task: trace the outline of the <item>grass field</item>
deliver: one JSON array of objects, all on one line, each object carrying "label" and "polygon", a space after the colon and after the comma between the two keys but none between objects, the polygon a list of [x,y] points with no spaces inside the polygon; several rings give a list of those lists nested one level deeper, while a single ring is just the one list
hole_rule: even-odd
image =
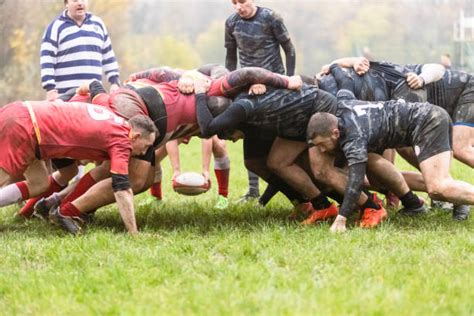
[{"label": "grass field", "polygon": [[[417,219],[399,218],[392,212],[389,220],[376,230],[351,229],[347,234],[330,235],[328,223],[306,228],[286,220],[291,205],[279,196],[262,210],[250,205],[234,205],[223,211],[211,209],[217,194],[215,180],[211,192],[195,198],[179,196],[171,191],[171,180],[164,183],[165,202],[159,207],[137,207],[137,217],[141,232],[139,237],[131,237],[126,234],[115,206],[99,210],[95,221],[84,235],[76,238],[67,235],[58,229],[40,221],[23,222],[12,219],[17,207],[2,208],[0,218],[0,315],[186,315],[190,314],[211,315],[294,315],[474,315],[474,219],[459,223],[452,220],[449,212],[437,209]],[[241,157],[241,143],[229,144],[232,164],[230,199],[234,201],[247,190],[247,183]],[[186,147],[181,147],[182,171],[199,171],[199,141],[195,139]],[[473,169],[456,164],[452,171],[459,178],[472,183],[474,178]],[[171,177],[168,160],[164,163],[165,177]],[[136,197],[137,206],[147,194]]]}]

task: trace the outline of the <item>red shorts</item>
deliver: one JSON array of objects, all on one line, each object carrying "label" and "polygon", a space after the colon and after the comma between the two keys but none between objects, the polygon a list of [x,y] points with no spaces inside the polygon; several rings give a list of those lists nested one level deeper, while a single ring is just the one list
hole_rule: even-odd
[{"label": "red shorts", "polygon": [[1,133],[0,142],[0,168],[7,172],[11,177],[15,178],[20,177],[25,171],[30,163],[36,159],[35,154],[35,150],[37,142],[32,122],[27,108],[21,101],[8,104],[0,109],[0,129]]}]

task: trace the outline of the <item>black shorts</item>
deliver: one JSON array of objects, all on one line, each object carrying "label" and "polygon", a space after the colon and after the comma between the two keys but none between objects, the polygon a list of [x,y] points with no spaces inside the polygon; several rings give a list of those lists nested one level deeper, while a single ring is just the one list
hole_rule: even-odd
[{"label": "black shorts", "polygon": [[442,108],[434,105],[433,108],[426,117],[424,117],[420,127],[413,138],[414,142],[413,147],[419,163],[429,158],[440,153],[448,151],[452,151],[452,122],[448,113]]},{"label": "black shorts", "polygon": [[61,159],[52,159],[52,164],[54,169],[57,170],[67,167],[71,165],[75,164],[76,160],[65,158]]},{"label": "black shorts", "polygon": [[272,136],[256,135],[252,135],[244,138],[243,143],[244,159],[254,159],[263,158],[267,157],[270,152],[271,148],[276,137]]},{"label": "black shorts", "polygon": [[457,102],[456,108],[453,114],[453,119],[454,125],[466,125],[474,128],[474,76],[470,78]]},{"label": "black shorts", "polygon": [[146,161],[151,163],[151,166],[155,166],[155,149],[151,146],[144,155],[134,157],[140,160]]}]

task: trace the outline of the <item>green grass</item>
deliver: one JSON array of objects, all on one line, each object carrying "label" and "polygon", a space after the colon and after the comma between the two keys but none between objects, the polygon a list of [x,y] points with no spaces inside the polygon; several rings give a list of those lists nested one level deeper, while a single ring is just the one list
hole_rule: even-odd
[{"label": "green grass", "polygon": [[[21,222],[12,219],[17,207],[2,208],[0,223],[0,315],[76,315],[80,314],[113,315],[245,315],[249,314],[324,315],[474,315],[474,221],[453,222],[449,212],[437,210],[417,219],[398,218],[392,210],[390,219],[375,231],[352,228],[348,234],[333,235],[328,232],[328,224],[305,228],[286,220],[291,205],[279,196],[264,209],[234,205],[223,212],[211,209],[216,197],[216,182],[206,195],[185,198],[170,191],[171,181],[164,181],[165,203],[157,208],[143,207],[137,208],[137,217],[141,231],[140,237],[126,235],[115,206],[100,209],[95,222],[83,236],[76,238],[68,236],[58,229],[38,221]],[[234,201],[248,189],[241,159],[241,143],[229,144],[232,163],[230,199]],[[194,139],[188,147],[181,146],[183,170],[199,171],[199,142]],[[456,164],[454,172],[460,178],[472,182],[473,170]],[[170,178],[169,163],[165,161],[165,179]],[[136,198],[137,204],[146,194]]]}]

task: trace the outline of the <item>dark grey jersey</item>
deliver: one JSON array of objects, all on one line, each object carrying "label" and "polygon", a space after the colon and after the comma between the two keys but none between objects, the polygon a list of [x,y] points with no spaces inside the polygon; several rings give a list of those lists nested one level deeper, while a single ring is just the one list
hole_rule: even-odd
[{"label": "dark grey jersey", "polygon": [[258,7],[255,16],[249,19],[243,19],[236,12],[226,20],[225,27],[225,48],[237,49],[238,47],[240,63],[242,67],[260,67],[277,73],[284,74],[285,72],[280,52],[280,44],[288,42],[290,37],[281,17],[277,14],[268,8]]},{"label": "dark grey jersey", "polygon": [[338,101],[338,110],[339,128],[341,133],[340,142],[340,146],[346,157],[349,165],[366,162],[368,153],[371,152],[381,154],[385,149],[412,146],[418,143],[421,136],[421,129],[427,128],[426,123],[433,124],[433,120],[427,120],[431,115],[434,106],[427,103],[408,103],[403,100],[380,102],[371,102],[352,100]]},{"label": "dark grey jersey", "polygon": [[337,103],[335,98],[327,93],[311,85],[304,85],[301,89],[297,91],[282,89],[269,90],[266,94],[259,96],[242,95],[235,100],[233,104],[242,106],[245,110],[247,119],[242,125],[243,130],[249,127],[256,128],[267,134],[274,134],[281,137],[301,141],[305,141],[307,125],[312,115],[317,112],[326,112],[335,114],[337,109]]}]

